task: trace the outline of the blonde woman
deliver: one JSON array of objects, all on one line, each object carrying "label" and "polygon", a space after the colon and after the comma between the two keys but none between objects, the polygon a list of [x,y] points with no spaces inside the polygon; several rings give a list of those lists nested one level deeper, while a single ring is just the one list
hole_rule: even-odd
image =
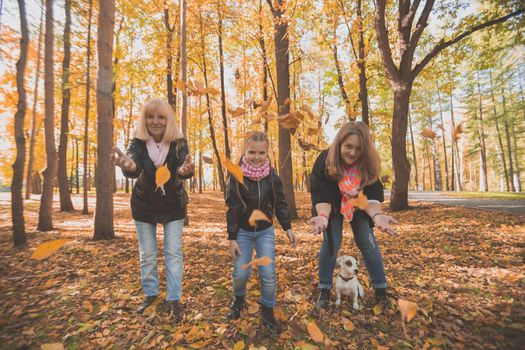
[{"label": "blonde woman", "polygon": [[[182,231],[188,199],[182,180],[193,177],[194,164],[189,153],[188,145],[176,122],[171,106],[165,100],[155,99],[146,103],[143,107],[132,139],[125,154],[116,147],[115,164],[120,167],[126,177],[138,178],[133,188],[131,199],[132,216],[135,222],[139,243],[140,268],[142,287],[147,298],[136,311],[141,314],[159,295],[159,285],[157,271],[157,247],[156,228],[158,223],[164,225],[164,247],[167,281],[167,293],[166,300],[169,304],[174,322],[179,323],[184,315],[181,303],[183,266]],[[156,184],[156,170],[166,165],[170,173],[169,179],[162,187]]]},{"label": "blonde woman", "polygon": [[[390,216],[381,212],[380,202],[384,201],[383,186],[379,180],[380,170],[380,160],[366,124],[359,122],[347,122],[339,131],[328,149],[321,152],[315,162],[311,176],[311,193],[313,217],[309,221],[311,233],[323,233],[323,240],[318,261],[319,287],[320,293],[315,306],[319,309],[327,309],[330,301],[330,294],[337,254],[342,242],[342,227],[345,220],[350,221],[355,241],[362,254],[374,288],[377,301],[385,304],[387,283],[381,253],[373,233],[373,226],[392,234],[396,232],[391,225],[398,223]],[[368,197],[368,206],[364,211],[353,207],[350,200],[361,191]]]}]

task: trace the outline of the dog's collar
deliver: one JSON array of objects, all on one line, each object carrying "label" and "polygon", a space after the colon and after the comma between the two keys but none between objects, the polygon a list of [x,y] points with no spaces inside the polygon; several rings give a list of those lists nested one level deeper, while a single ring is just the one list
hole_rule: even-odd
[{"label": "dog's collar", "polygon": [[351,280],[356,276],[354,274],[353,276],[349,278],[344,278],[339,272],[339,276],[343,281],[347,282]]}]

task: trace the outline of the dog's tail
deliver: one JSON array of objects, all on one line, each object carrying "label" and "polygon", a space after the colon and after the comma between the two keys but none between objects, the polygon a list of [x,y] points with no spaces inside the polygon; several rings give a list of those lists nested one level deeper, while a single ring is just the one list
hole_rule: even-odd
[{"label": "dog's tail", "polygon": [[358,295],[360,298],[364,298],[364,292],[363,288],[359,282],[358,285]]}]

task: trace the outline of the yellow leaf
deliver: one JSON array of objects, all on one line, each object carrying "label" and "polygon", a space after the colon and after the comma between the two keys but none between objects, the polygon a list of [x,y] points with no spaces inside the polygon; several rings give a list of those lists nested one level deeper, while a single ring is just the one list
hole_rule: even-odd
[{"label": "yellow leaf", "polygon": [[243,175],[242,169],[237,165],[232,163],[229,159],[225,159],[224,161],[224,165],[229,173],[236,178],[239,183],[244,184]]},{"label": "yellow leaf", "polygon": [[48,343],[46,344],[42,344],[41,346],[41,350],[64,350],[64,345],[61,343]]},{"label": "yellow leaf", "polygon": [[48,258],[61,248],[62,246],[71,241],[72,240],[66,239],[60,239],[56,240],[45,242],[37,246],[36,250],[32,254],[30,258],[36,260],[42,260]]},{"label": "yellow leaf", "polygon": [[382,309],[381,305],[378,304],[374,306],[373,311],[374,315],[376,315],[376,316],[381,314],[382,313]]},{"label": "yellow leaf", "polygon": [[238,117],[246,113],[246,112],[243,108],[239,107],[235,108],[237,109],[232,109],[228,108],[228,112],[233,116],[231,117]]},{"label": "yellow leaf", "polygon": [[206,93],[208,93],[215,96],[220,94],[221,92],[218,90],[212,87],[211,87],[209,88],[208,88],[204,90],[202,90]]},{"label": "yellow leaf", "polygon": [[167,166],[167,164],[166,164],[156,170],[156,182],[157,188],[163,185],[167,182],[169,181],[171,174]]},{"label": "yellow leaf", "polygon": [[359,192],[357,197],[356,198],[352,198],[350,199],[350,203],[354,206],[363,210],[365,210],[368,206],[368,200],[366,195],[364,195],[362,191],[360,192]]},{"label": "yellow leaf", "polygon": [[403,320],[406,320],[406,322],[410,322],[415,316],[417,312],[418,307],[416,303],[407,300],[399,299],[398,300],[398,307],[401,314]]},{"label": "yellow leaf", "polygon": [[307,343],[303,341],[299,341],[294,343],[295,347],[299,347],[302,350],[317,350],[318,348],[317,346]]},{"label": "yellow leaf", "polygon": [[243,340],[238,341],[235,345],[234,344],[233,350],[243,350],[245,348],[245,344]]},{"label": "yellow leaf", "polygon": [[309,117],[313,119],[314,117],[315,119],[315,115],[312,110],[308,105],[304,105],[299,108],[299,109],[305,112],[309,115]]},{"label": "yellow leaf", "polygon": [[316,128],[308,128],[308,135],[311,136],[315,136],[315,135],[319,134],[320,129]]},{"label": "yellow leaf", "polygon": [[263,212],[257,209],[254,209],[251,214],[248,220],[249,225],[253,227],[257,226],[256,225],[256,221],[260,220],[269,222],[270,223],[272,222]]},{"label": "yellow leaf", "polygon": [[313,341],[318,342],[318,343],[323,342],[324,336],[324,335],[318,327],[315,322],[316,321],[310,321],[307,326],[307,329],[309,334]]}]

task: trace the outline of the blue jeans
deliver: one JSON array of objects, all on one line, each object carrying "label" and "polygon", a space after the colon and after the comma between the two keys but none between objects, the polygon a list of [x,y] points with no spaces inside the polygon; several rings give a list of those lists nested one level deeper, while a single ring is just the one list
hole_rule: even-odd
[{"label": "blue jeans", "polygon": [[276,303],[275,299],[277,282],[275,268],[275,238],[274,227],[273,226],[261,231],[247,231],[240,229],[236,240],[240,248],[241,254],[236,260],[234,264],[233,275],[233,288],[235,296],[244,296],[246,292],[246,285],[250,276],[251,268],[243,269],[242,265],[250,263],[252,259],[253,249],[255,246],[256,257],[268,256],[273,262],[266,266],[258,266],[258,273],[260,284],[260,295],[259,304],[269,307],[274,307]]},{"label": "blue jeans", "polygon": [[[386,288],[387,284],[382,257],[371,227],[366,212],[359,210],[355,210],[351,223],[354,239],[363,256],[372,284],[374,288]],[[319,283],[318,287],[321,288],[331,289],[337,254],[341,246],[343,226],[343,215],[339,213],[331,213],[329,221],[329,225],[324,234],[323,241],[320,252],[318,263]],[[330,254],[328,238],[328,234],[332,234],[333,248],[333,255]]]},{"label": "blue jeans", "polygon": [[[164,224],[164,249],[167,280],[167,295],[166,300],[180,300],[182,292],[183,258],[182,245],[182,230],[184,219],[172,221]],[[146,296],[155,296],[159,294],[159,286],[157,270],[157,247],[156,224],[137,221],[135,220],[139,243],[140,268],[142,287]]]}]

